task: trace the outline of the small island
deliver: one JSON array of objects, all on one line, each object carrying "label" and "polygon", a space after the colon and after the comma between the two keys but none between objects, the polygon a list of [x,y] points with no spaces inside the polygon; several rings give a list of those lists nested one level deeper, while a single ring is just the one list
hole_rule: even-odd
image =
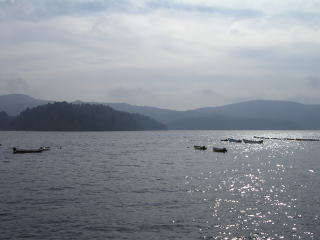
[{"label": "small island", "polygon": [[5,112],[1,112],[1,117],[4,120],[0,127],[4,130],[37,131],[130,131],[153,130],[165,130],[166,126],[148,117],[138,114],[117,111],[108,106],[93,104],[73,104],[65,102],[56,102],[54,103],[50,103],[29,109],[28,108],[15,117],[8,116]]}]

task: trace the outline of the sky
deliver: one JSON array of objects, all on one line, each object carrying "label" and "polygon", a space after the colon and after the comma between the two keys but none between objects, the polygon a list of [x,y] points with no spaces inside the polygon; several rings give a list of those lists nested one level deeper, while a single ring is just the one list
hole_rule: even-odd
[{"label": "sky", "polygon": [[0,0],[0,94],[23,93],[39,99],[72,101],[76,100],[102,102],[124,102],[132,104],[182,110],[208,106],[215,106],[244,101],[260,99],[287,100],[310,104],[320,104],[320,4],[320,0],[150,0]]}]

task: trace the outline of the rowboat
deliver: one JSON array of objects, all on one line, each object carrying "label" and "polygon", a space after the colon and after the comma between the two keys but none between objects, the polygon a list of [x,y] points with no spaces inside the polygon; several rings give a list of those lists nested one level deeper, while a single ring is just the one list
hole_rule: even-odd
[{"label": "rowboat", "polygon": [[220,141],[226,141],[236,143],[240,143],[243,141],[241,139],[227,138],[228,139],[223,139]]},{"label": "rowboat", "polygon": [[225,153],[228,151],[226,150],[228,149],[224,148],[213,147],[213,152],[220,152]]},{"label": "rowboat", "polygon": [[40,148],[38,149],[18,149],[14,147],[13,149],[13,153],[16,154],[32,153],[40,153],[44,150]]},{"label": "rowboat", "polygon": [[264,139],[270,139],[270,137],[265,137],[253,136],[253,138]]},{"label": "rowboat", "polygon": [[194,149],[197,150],[207,150],[207,147],[205,146],[194,145]]},{"label": "rowboat", "polygon": [[253,140],[243,139],[244,144],[245,143],[258,144],[262,144],[263,142],[263,140]]}]

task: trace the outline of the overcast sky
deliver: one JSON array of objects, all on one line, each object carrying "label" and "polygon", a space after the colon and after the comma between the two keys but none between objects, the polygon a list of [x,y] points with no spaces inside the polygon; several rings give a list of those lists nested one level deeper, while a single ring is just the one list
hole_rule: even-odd
[{"label": "overcast sky", "polygon": [[304,103],[320,103],[320,0],[159,0],[0,0],[0,94],[23,93],[37,98],[53,100],[75,100],[109,102],[119,102],[175,109],[189,109],[206,106],[213,106],[255,99],[271,99],[296,101]]}]

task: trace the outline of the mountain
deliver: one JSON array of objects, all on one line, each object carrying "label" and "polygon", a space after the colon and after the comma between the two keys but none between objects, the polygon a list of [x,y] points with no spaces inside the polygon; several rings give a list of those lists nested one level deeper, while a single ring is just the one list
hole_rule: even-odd
[{"label": "mountain", "polygon": [[294,122],[290,121],[282,120],[277,120],[269,118],[242,118],[229,116],[217,115],[210,115],[212,116],[197,117],[193,117],[185,118],[171,122],[168,126],[169,129],[184,130],[262,130],[283,130],[300,129],[300,126]]},{"label": "mountain", "polygon": [[[209,129],[278,129],[307,130],[320,129],[320,105],[309,105],[286,101],[259,100],[243,102],[216,107],[208,107],[185,111],[178,111],[153,107],[141,106],[137,106],[124,103],[91,103],[94,104],[100,104],[107,105],[115,109],[115,110],[141,114],[154,119],[166,125],[170,129],[198,129],[196,130]],[[0,111],[4,110],[2,100],[4,96],[0,96]],[[32,99],[39,104],[43,102],[47,103],[49,101]],[[20,101],[20,106],[27,106],[27,104]],[[83,102],[77,101],[78,104]]]},{"label": "mountain", "polygon": [[0,113],[0,130],[3,130],[8,129],[10,123],[12,119],[13,118],[9,116],[6,112],[2,111]]},{"label": "mountain", "polygon": [[255,101],[250,101],[233,104],[217,107],[212,107],[202,108],[191,111],[190,115],[201,116],[212,116],[221,115],[227,117],[235,117],[243,119],[247,118],[256,119],[268,119],[276,121],[281,125],[281,123],[287,122],[288,126],[295,127],[291,129],[320,129],[320,105],[309,105],[286,101],[262,100],[257,100]]},{"label": "mountain", "polygon": [[107,105],[117,110],[132,113],[136,113],[151,117],[152,118],[165,124],[167,124],[173,121],[180,119],[183,112],[174,110],[165,109],[153,107],[143,106],[137,106],[124,103],[104,103],[102,104]]},{"label": "mountain", "polygon": [[133,106],[128,104],[108,104],[116,109],[124,109],[129,112],[137,112],[155,119],[167,125],[168,129],[195,130],[226,130],[230,129],[257,130],[261,129],[266,130],[295,130],[320,129],[320,105],[309,105],[286,101],[262,100],[256,100],[215,107],[208,107],[185,111],[177,111],[157,108]]},{"label": "mountain", "polygon": [[140,115],[117,111],[107,106],[87,104],[72,104],[65,102],[55,102],[29,109],[29,108],[24,111],[12,120],[9,126],[9,130],[20,130],[43,131],[120,131],[143,130],[164,130],[165,126],[148,117]]},{"label": "mountain", "polygon": [[16,116],[17,115],[28,107],[31,108],[51,102],[52,101],[42,100],[36,99],[26,95],[20,94],[7,94],[9,95],[4,95],[0,96],[0,111],[5,111],[8,115],[12,116]]},{"label": "mountain", "polygon": [[[137,106],[124,103],[106,103],[88,102],[91,104],[101,104],[109,106],[116,110],[126,112],[133,113],[137,113],[143,115],[148,116],[164,123],[176,120],[180,118],[180,113],[179,111],[164,109],[153,107]],[[12,116],[16,116],[27,108],[31,108],[53,102],[54,101],[36,99],[27,95],[19,94],[9,94],[0,96],[0,111],[5,111],[8,115]],[[79,100],[72,103],[78,104],[87,103]]]}]

